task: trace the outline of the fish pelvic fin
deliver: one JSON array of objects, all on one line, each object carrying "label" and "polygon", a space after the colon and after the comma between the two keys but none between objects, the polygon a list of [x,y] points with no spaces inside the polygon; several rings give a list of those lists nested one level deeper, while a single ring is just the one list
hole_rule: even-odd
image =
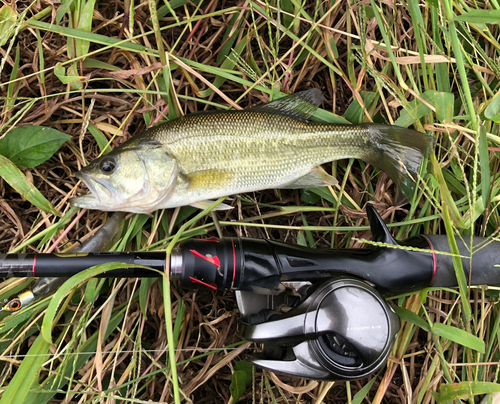
[{"label": "fish pelvic fin", "polygon": [[428,155],[433,145],[433,138],[426,134],[417,131],[402,127],[377,124],[367,124],[366,126],[369,131],[371,139],[371,146],[361,158],[365,161],[375,166],[385,172],[394,182],[398,187],[401,193],[409,199],[413,196],[415,183],[420,165],[424,156]]},{"label": "fish pelvic fin", "polygon": [[280,187],[284,189],[295,189],[310,188],[334,185],[338,184],[337,179],[327,173],[323,168],[319,167],[315,167],[311,172],[285,185]]},{"label": "fish pelvic fin", "polygon": [[[190,204],[190,206],[204,210],[205,209],[212,205],[215,201],[211,200],[203,200],[201,201],[195,202]],[[234,207],[224,203],[220,203],[220,204],[216,206],[213,210],[214,211],[227,210],[234,209],[232,208]]]},{"label": "fish pelvic fin", "polygon": [[308,90],[296,93],[280,98],[269,103],[248,109],[246,110],[257,112],[279,114],[288,116],[298,120],[306,122],[315,112],[324,99],[323,95],[319,89],[313,88]]}]

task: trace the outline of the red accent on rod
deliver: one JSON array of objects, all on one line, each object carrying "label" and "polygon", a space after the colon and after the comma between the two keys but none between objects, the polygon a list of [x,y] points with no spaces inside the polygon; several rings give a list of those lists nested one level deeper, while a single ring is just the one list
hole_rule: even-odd
[{"label": "red accent on rod", "polygon": [[427,237],[423,236],[422,236],[428,243],[430,248],[432,252],[433,262],[433,275],[431,280],[429,284],[431,287],[435,279],[437,271],[437,263],[436,256],[433,250],[433,247],[430,241]]},{"label": "red accent on rod", "polygon": [[217,256],[213,257],[208,257],[200,253],[195,250],[190,250],[191,253],[195,256],[203,259],[217,267],[221,267],[219,259]]},{"label": "red accent on rod", "polygon": [[217,290],[217,287],[215,285],[209,284],[200,280],[197,279],[193,277],[189,277],[192,283],[196,283],[201,284],[211,289],[216,290]]},{"label": "red accent on rod", "polygon": [[204,239],[198,239],[198,241],[214,242],[219,243],[219,239],[215,237],[210,237],[212,238]]},{"label": "red accent on rod", "polygon": [[32,276],[35,277],[35,273],[36,263],[37,254],[35,254],[33,260],[32,272]]}]

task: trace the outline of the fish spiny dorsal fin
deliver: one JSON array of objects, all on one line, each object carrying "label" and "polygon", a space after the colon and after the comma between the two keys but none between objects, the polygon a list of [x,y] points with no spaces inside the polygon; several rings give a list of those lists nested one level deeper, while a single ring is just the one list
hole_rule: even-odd
[{"label": "fish spiny dorsal fin", "polygon": [[272,102],[248,109],[247,111],[262,112],[285,115],[301,121],[307,121],[314,113],[322,102],[324,98],[320,90],[315,88],[314,88],[300,92],[287,96],[283,97]]}]

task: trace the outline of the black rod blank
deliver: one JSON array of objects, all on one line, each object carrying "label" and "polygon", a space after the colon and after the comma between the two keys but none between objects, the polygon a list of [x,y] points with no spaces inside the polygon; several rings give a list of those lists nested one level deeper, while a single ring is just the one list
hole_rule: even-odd
[{"label": "black rod blank", "polygon": [[[164,271],[166,264],[166,252],[102,252],[100,253],[87,253],[59,254],[55,253],[47,254],[0,254],[0,277],[69,277],[88,268],[92,267],[96,265],[114,262],[147,266],[160,271]],[[140,268],[125,268],[123,269],[118,269],[101,274],[100,277],[118,278],[141,277],[160,277],[158,272]]]}]

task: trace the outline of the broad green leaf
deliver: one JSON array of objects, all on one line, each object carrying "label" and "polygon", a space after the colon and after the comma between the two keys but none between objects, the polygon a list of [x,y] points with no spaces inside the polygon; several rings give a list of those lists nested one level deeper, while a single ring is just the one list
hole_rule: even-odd
[{"label": "broad green leaf", "polygon": [[423,319],[419,316],[413,312],[405,308],[397,306],[392,306],[393,309],[398,315],[402,320],[412,323],[419,327],[425,331],[429,332],[430,331],[430,327],[428,323]]},{"label": "broad green leaf", "polygon": [[62,144],[72,137],[52,128],[39,126],[24,126],[14,129],[6,134],[4,138],[0,139],[0,154],[6,157],[18,166],[32,168],[44,162],[55,154]]},{"label": "broad green leaf", "polygon": [[24,403],[26,398],[40,371],[43,363],[48,359],[47,355],[49,351],[50,345],[39,335],[35,340],[14,376],[12,380],[10,380],[0,400],[0,404]]},{"label": "broad green leaf", "polygon": [[233,399],[233,403],[237,401],[245,391],[247,386],[251,383],[252,379],[252,365],[245,361],[238,361],[234,366],[234,372],[232,376],[230,388],[231,395]]},{"label": "broad green leaf", "polygon": [[455,384],[441,384],[439,393],[433,393],[433,395],[439,404],[450,403],[456,400],[471,398],[476,395],[496,393],[500,392],[500,384],[491,382],[475,382],[477,381],[467,382],[468,381]]},{"label": "broad green leaf", "polygon": [[54,210],[52,206],[40,192],[30,183],[28,181],[23,173],[8,159],[2,155],[0,155],[0,176],[13,188],[32,204],[45,212],[54,214],[59,216],[58,212]]},{"label": "broad green leaf", "polygon": [[481,353],[485,353],[485,345],[484,341],[477,337],[463,330],[444,324],[439,323],[435,323],[433,326],[431,331],[435,334],[464,346],[472,349]]},{"label": "broad green leaf", "polygon": [[246,382],[247,384],[251,383],[252,379],[253,366],[251,363],[244,360],[242,360],[237,362],[233,365],[233,369],[236,371],[244,371],[246,376]]},{"label": "broad green leaf", "polygon": [[484,24],[500,24],[500,10],[471,10],[459,16],[455,16],[453,20],[460,21],[469,23]]},{"label": "broad green leaf", "polygon": [[5,45],[13,34],[15,30],[15,25],[17,18],[17,14],[9,5],[5,5],[0,8],[0,47]]},{"label": "broad green leaf", "polygon": [[245,378],[246,380],[245,372],[241,370],[237,371],[236,371],[232,374],[230,388],[230,392],[234,403],[235,402],[241,397],[241,395],[244,393],[246,389]]}]

